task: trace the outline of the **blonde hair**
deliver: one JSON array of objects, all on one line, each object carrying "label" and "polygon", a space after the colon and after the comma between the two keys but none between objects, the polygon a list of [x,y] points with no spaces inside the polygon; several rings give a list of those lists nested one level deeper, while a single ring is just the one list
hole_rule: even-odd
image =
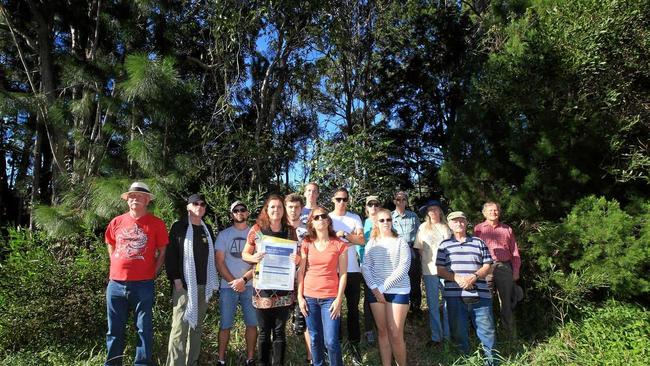
[{"label": "blonde hair", "polygon": [[[376,219],[380,214],[384,213],[388,215],[392,220],[392,214],[390,210],[384,208],[380,208],[377,212],[374,219],[373,220],[373,227],[370,236],[370,238],[375,238],[379,236],[379,229],[377,224]],[[392,237],[398,237],[398,235],[394,228],[391,225],[391,229]]]},{"label": "blonde hair", "polygon": [[431,206],[427,207],[425,218],[424,226],[426,230],[433,230],[433,223],[430,216],[429,217],[428,213],[430,207],[434,207],[438,211],[440,219],[440,223],[443,224],[447,224],[445,215],[444,214],[440,206],[436,205]]}]

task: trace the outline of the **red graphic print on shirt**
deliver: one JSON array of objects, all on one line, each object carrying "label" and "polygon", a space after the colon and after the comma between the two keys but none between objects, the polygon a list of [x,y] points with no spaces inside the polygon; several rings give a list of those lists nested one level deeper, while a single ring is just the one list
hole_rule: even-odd
[{"label": "red graphic print on shirt", "polygon": [[115,256],[119,258],[134,260],[144,260],[144,255],[146,250],[147,240],[147,235],[136,223],[134,226],[130,227],[121,228],[116,236],[116,245]]}]

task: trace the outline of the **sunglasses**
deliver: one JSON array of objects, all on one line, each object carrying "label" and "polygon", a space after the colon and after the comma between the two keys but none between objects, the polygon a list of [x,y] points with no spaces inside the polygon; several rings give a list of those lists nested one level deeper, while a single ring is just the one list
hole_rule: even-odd
[{"label": "sunglasses", "polygon": [[348,202],[349,200],[349,198],[347,197],[335,197],[336,202]]},{"label": "sunglasses", "polygon": [[404,202],[407,200],[403,198],[396,198],[395,201],[398,202]]},{"label": "sunglasses", "polygon": [[368,207],[380,207],[380,204],[375,202],[370,202],[372,203],[368,203],[367,206]]},{"label": "sunglasses", "polygon": [[324,220],[328,218],[328,215],[323,213],[324,214],[313,215],[312,218],[313,221],[317,221]]},{"label": "sunglasses", "polygon": [[208,205],[204,202],[193,202],[192,205],[196,206],[205,207]]},{"label": "sunglasses", "polygon": [[234,209],[231,211],[235,214],[239,213],[243,213],[247,212],[247,209],[243,208],[239,208],[241,209]]},{"label": "sunglasses", "polygon": [[389,223],[393,221],[392,218],[386,218],[384,219],[380,219],[376,220],[380,223],[384,223],[387,222]]}]

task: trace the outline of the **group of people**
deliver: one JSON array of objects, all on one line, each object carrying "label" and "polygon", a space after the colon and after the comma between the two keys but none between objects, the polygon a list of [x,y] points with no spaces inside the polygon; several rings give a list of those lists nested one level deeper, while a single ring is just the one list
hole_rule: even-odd
[{"label": "group of people", "polygon": [[[432,351],[449,338],[464,353],[470,352],[468,333],[471,320],[488,364],[495,364],[496,333],[492,310],[492,291],[498,294],[502,324],[507,334],[514,334],[513,307],[520,298],[521,288],[516,285],[521,264],[516,241],[511,228],[500,222],[499,204],[487,201],[482,210],[486,220],[475,227],[473,237],[467,234],[467,218],[463,212],[455,211],[445,216],[440,201],[430,200],[419,211],[425,218],[421,224],[418,215],[408,209],[408,194],[401,191],[394,194],[395,211],[384,209],[378,196],[367,196],[365,202],[365,223],[358,215],[347,210],[350,198],[347,188],[338,188],[331,199],[334,208],[331,212],[318,204],[319,188],[316,183],[306,184],[303,196],[295,193],[286,196],[268,195],[253,227],[248,226],[249,212],[245,202],[235,201],[229,206],[232,225],[214,237],[214,230],[203,221],[207,203],[200,194],[192,194],[187,199],[187,216],[174,223],[168,233],[164,222],[147,211],[147,206],[154,197],[146,184],[135,181],[121,197],[128,202],[129,211],[113,219],[106,229],[105,237],[110,258],[110,277],[106,292],[108,327],[106,365],[122,365],[125,344],[125,326],[129,313],[133,312],[138,335],[134,365],[152,365],[154,279],[164,266],[172,287],[173,314],[166,365],[198,365],[202,326],[212,294],[219,291],[218,365],[225,365],[230,333],[239,305],[244,319],[246,347],[245,365],[283,365],[286,351],[286,324],[293,313],[295,322],[304,318],[307,365],[344,365],[341,341],[342,303],[346,302],[346,330],[352,362],[362,364],[359,348],[361,337],[359,304],[363,295],[365,337],[369,344],[378,343],[382,365],[407,364],[404,328],[407,314],[420,314],[423,280],[428,308]],[[296,264],[296,283],[293,290],[272,290],[256,287],[259,274],[256,265],[266,256],[260,241],[266,236],[290,240],[297,243],[297,251],[288,258]]]}]

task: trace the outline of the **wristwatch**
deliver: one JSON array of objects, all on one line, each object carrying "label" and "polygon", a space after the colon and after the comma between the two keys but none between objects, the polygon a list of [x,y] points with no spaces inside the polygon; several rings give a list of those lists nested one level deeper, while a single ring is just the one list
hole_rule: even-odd
[{"label": "wristwatch", "polygon": [[476,280],[480,279],[480,277],[477,273],[473,273],[473,274],[476,278]]},{"label": "wristwatch", "polygon": [[242,278],[242,280],[243,280],[245,284],[249,281],[248,280],[244,275]]},{"label": "wristwatch", "polygon": [[345,231],[342,237],[345,239],[347,239],[348,233],[346,232]]}]

